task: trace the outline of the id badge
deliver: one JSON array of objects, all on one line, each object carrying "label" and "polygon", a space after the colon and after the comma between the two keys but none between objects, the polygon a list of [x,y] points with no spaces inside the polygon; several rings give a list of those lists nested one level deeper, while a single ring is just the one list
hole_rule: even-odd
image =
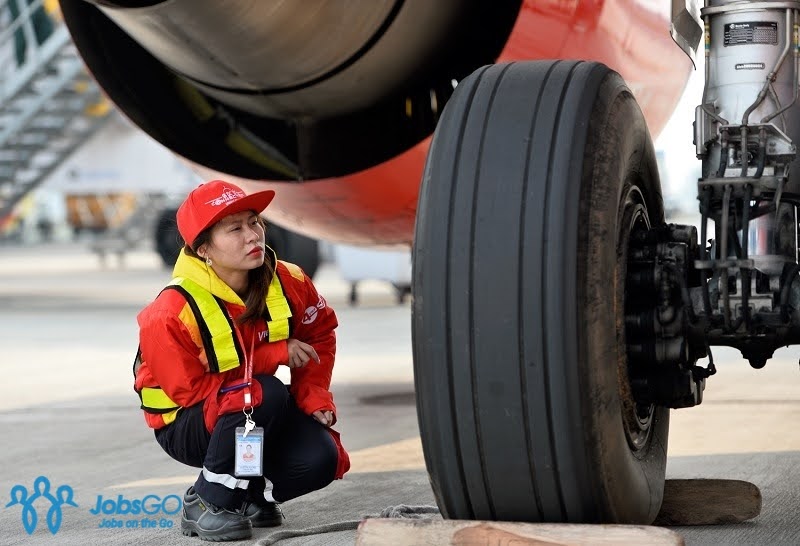
[{"label": "id badge", "polygon": [[234,473],[236,477],[251,477],[263,475],[263,453],[264,431],[263,427],[255,427],[246,433],[246,427],[237,427],[235,430],[235,464]]}]

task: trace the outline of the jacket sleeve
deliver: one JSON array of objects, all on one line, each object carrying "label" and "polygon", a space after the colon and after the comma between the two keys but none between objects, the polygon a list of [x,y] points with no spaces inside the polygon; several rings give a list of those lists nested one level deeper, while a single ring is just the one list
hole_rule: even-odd
[{"label": "jacket sleeve", "polygon": [[300,409],[309,415],[318,410],[329,410],[334,412],[334,421],[336,411],[330,387],[336,349],[335,329],[338,325],[336,314],[321,295],[319,295],[311,280],[304,273],[304,281],[291,277],[298,298],[294,305],[292,321],[293,327],[292,337],[313,346],[320,359],[319,363],[312,361],[302,368],[291,369],[291,382],[290,389]]},{"label": "jacket sleeve", "polygon": [[287,340],[274,341],[276,342],[265,343],[258,347],[253,363],[253,375],[264,374],[274,375],[277,365],[288,363],[288,344]]},{"label": "jacket sleeve", "polygon": [[166,311],[150,314],[145,321],[140,321],[140,343],[142,354],[154,379],[172,401],[183,407],[188,407],[203,401],[211,394],[217,391],[221,382],[220,374],[208,374],[200,358],[200,349],[194,342],[186,327],[177,316]]}]

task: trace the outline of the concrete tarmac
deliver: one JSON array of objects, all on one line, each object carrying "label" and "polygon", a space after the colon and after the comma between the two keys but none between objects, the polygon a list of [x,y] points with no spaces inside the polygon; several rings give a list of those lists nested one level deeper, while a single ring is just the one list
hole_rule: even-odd
[{"label": "concrete tarmac", "polygon": [[[131,367],[137,344],[136,314],[169,280],[169,271],[161,267],[156,254],[140,249],[126,254],[124,266],[111,258],[105,266],[84,245],[0,246],[0,544],[201,544],[180,534],[176,500],[195,479],[197,471],[173,461],[159,448],[141,416],[138,398],[132,389]],[[359,285],[360,304],[354,308],[348,304],[349,287],[332,264],[324,264],[314,282],[339,315],[338,350],[333,389],[339,411],[339,428],[354,465],[347,477],[320,492],[285,504],[286,529],[303,529],[317,524],[356,520],[397,504],[429,505],[434,502],[424,469],[414,405],[409,304],[396,305],[392,286],[373,280]],[[672,412],[669,446],[668,478],[724,478],[748,480],[761,487],[764,502],[761,516],[746,524],[675,529],[691,544],[800,544],[800,535],[795,516],[799,493],[800,436],[793,427],[800,414],[800,372],[797,348],[780,350],[763,370],[753,370],[733,350],[714,350],[718,374],[710,378],[702,406]],[[23,511],[19,495],[38,495],[31,510]],[[258,529],[253,540],[268,537],[273,531]],[[291,544],[312,544],[308,538]],[[342,535],[345,544],[355,534]]]}]

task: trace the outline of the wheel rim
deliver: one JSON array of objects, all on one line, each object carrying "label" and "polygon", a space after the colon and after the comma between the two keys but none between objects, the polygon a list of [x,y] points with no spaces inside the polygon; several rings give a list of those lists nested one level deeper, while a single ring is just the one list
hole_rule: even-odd
[{"label": "wheel rim", "polygon": [[[647,446],[651,435],[655,405],[637,402],[632,385],[631,377],[642,377],[641,366],[628,357],[628,343],[626,329],[622,327],[623,343],[626,349],[624,356],[618,363],[620,400],[622,407],[622,420],[627,442],[634,453],[639,452]],[[617,284],[618,289],[617,300],[623,302],[621,307],[625,310],[625,317],[630,311],[630,302],[625,296],[626,290],[618,290],[628,285],[627,278],[629,269],[631,240],[639,234],[645,233],[652,227],[644,198],[637,185],[631,185],[622,203],[623,207],[618,238],[622,247],[618,253],[618,260],[621,276]]]}]

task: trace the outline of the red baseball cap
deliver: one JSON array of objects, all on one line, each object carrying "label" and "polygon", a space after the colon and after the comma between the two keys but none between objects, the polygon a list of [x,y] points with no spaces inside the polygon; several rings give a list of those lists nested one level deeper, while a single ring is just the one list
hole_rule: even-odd
[{"label": "red baseball cap", "polygon": [[248,195],[239,187],[234,184],[220,180],[213,180],[197,187],[188,195],[177,211],[177,224],[178,230],[185,242],[191,247],[200,233],[226,216],[248,210],[260,213],[269,205],[276,193],[272,190],[265,190]]}]

